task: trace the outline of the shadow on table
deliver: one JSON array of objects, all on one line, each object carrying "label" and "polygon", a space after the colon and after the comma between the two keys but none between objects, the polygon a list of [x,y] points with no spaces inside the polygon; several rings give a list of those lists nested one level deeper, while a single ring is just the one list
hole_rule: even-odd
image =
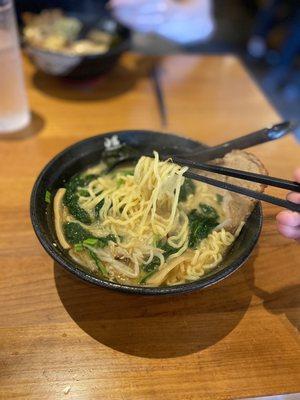
[{"label": "shadow on table", "polygon": [[21,130],[9,133],[1,133],[0,136],[0,140],[22,140],[37,135],[43,128],[45,124],[44,117],[43,119],[40,115],[33,111],[31,111],[31,121],[29,125],[23,129]]},{"label": "shadow on table", "polygon": [[119,96],[132,89],[139,79],[149,75],[152,65],[158,59],[153,57],[141,57],[134,61],[134,66],[130,67],[120,64],[108,73],[93,79],[81,80],[72,80],[65,78],[53,77],[45,74],[39,71],[35,72],[32,79],[33,85],[39,90],[50,96],[70,101],[102,101]]},{"label": "shadow on table", "polygon": [[299,313],[300,301],[300,285],[294,285],[286,287],[274,292],[270,293],[261,288],[258,287],[253,284],[251,288],[253,292],[261,299],[266,310],[274,314],[285,314],[287,318],[294,327],[298,330],[300,330],[300,317]]},{"label": "shadow on table", "polygon": [[[58,265],[54,263],[54,272],[57,291],[65,308],[73,320],[89,335],[101,343],[118,351],[136,356],[152,358],[164,358],[175,357],[192,353],[205,349],[226,337],[237,325],[242,318],[248,307],[252,296],[247,279],[253,280],[253,268],[254,256],[248,263],[229,278],[210,288],[188,294],[164,297],[156,297],[129,295],[107,290],[81,282],[65,271]],[[247,275],[243,272],[247,268]]]}]

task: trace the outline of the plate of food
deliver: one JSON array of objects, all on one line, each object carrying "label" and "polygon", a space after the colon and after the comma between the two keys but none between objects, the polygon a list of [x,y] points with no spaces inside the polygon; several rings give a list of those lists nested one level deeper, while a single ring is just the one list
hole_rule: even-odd
[{"label": "plate of food", "polygon": [[[96,285],[125,292],[152,295],[181,293],[203,288],[221,280],[235,271],[247,260],[259,238],[263,218],[260,204],[247,197],[185,178],[186,167],[179,166],[168,159],[159,159],[166,154],[182,155],[182,148],[186,153],[208,149],[205,145],[187,138],[150,131],[120,131],[97,136],[79,142],[66,149],[49,162],[38,177],[33,189],[31,199],[31,217],[33,226],[38,238],[45,249],[57,263],[79,278]],[[238,150],[210,162],[213,164],[242,169],[257,173],[265,173],[265,168],[254,155]],[[121,156],[154,151],[153,157],[141,156],[133,162],[122,163],[112,167]],[[247,181],[252,189],[263,191],[263,185]]]},{"label": "plate of food", "polygon": [[46,73],[51,75],[72,78],[84,78],[96,76],[104,73],[110,70],[115,64],[123,52],[129,49],[130,41],[130,31],[108,16],[98,16],[87,14],[65,13],[59,9],[52,9],[48,10],[44,10],[39,14],[23,13],[23,39],[27,53],[34,64],[41,70]]}]

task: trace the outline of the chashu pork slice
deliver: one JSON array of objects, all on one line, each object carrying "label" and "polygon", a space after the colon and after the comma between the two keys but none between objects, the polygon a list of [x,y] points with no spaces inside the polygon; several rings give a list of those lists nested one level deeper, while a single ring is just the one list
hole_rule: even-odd
[{"label": "chashu pork slice", "polygon": [[[236,235],[241,223],[245,222],[251,213],[257,201],[248,197],[221,189],[211,187],[214,192],[223,196],[222,204],[226,215],[226,219],[222,225],[227,230]],[[268,173],[264,166],[257,157],[250,153],[239,150],[233,150],[222,158],[216,159],[209,162],[212,164],[245,171],[267,175]],[[263,192],[266,186],[258,183],[252,182],[218,174],[206,172],[205,175],[219,180],[247,188],[259,192]]]}]

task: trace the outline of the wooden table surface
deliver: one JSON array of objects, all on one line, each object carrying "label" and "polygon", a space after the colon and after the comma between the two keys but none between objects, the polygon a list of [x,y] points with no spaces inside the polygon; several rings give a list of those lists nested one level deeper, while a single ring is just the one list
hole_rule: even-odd
[{"label": "wooden table surface", "polygon": [[[277,234],[274,218],[278,209],[272,206],[264,206],[265,219],[263,231],[258,246],[245,266],[226,280],[206,290],[174,297],[137,297],[116,293],[82,283],[64,271],[43,250],[33,232],[29,216],[29,197],[34,181],[42,167],[59,151],[78,140],[101,132],[132,128],[161,129],[153,90],[147,76],[151,60],[128,55],[110,77],[83,84],[65,83],[41,75],[25,60],[26,77],[33,118],[32,126],[18,134],[0,137],[0,229],[1,297],[0,320],[0,398],[49,399],[162,400],[234,399],[250,396],[300,392],[300,357],[298,328],[300,321],[299,277],[300,273],[300,245]],[[163,66],[162,78],[170,120],[168,131],[181,133],[212,145],[279,121],[279,117],[237,59],[232,56],[207,56],[199,57],[171,56],[161,61]],[[289,178],[299,161],[299,146],[291,136],[280,141],[257,147],[252,151],[261,158],[271,174]],[[280,195],[280,190],[269,190]]]}]

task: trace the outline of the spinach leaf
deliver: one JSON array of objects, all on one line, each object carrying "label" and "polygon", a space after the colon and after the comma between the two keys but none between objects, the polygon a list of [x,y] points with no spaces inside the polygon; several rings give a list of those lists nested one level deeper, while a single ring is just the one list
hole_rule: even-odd
[{"label": "spinach leaf", "polygon": [[118,171],[119,177],[117,180],[117,188],[118,188],[124,184],[125,182],[124,177],[127,176],[132,175],[130,176],[134,175],[134,171],[132,170],[122,170],[124,171],[120,170],[122,171]]},{"label": "spinach leaf", "polygon": [[189,178],[185,178],[184,182],[180,189],[179,200],[180,201],[185,202],[190,194],[194,194],[196,189],[194,182]]},{"label": "spinach leaf", "polygon": [[173,247],[168,244],[167,241],[162,241],[162,240],[158,243],[157,247],[163,250],[164,250],[163,257],[164,255],[165,260],[171,255],[177,252],[179,249]]},{"label": "spinach leaf", "polygon": [[120,174],[124,176],[133,176],[134,174],[134,170],[125,170],[123,171],[119,171]]},{"label": "spinach leaf", "polygon": [[86,197],[90,197],[90,195],[88,191],[89,190],[84,189],[80,189],[78,193],[79,193],[80,196]]},{"label": "spinach leaf", "polygon": [[98,269],[104,277],[108,275],[107,270],[101,261],[95,253],[89,249],[88,248],[88,253],[90,257],[95,263]]},{"label": "spinach leaf", "polygon": [[152,260],[149,264],[143,264],[142,267],[143,271],[148,272],[156,271],[158,268],[160,264],[160,259],[156,256],[154,256]]},{"label": "spinach leaf", "polygon": [[207,217],[212,218],[218,218],[218,215],[214,207],[208,205],[203,203],[200,203],[199,206],[201,213]]},{"label": "spinach leaf", "polygon": [[204,214],[199,213],[198,211],[194,209],[190,213],[188,217],[189,219],[189,248],[195,248],[201,240],[205,239],[212,231],[218,224],[218,216],[214,217],[208,216]]},{"label": "spinach leaf", "polygon": [[144,275],[142,279],[140,279],[139,284],[143,284],[146,283],[146,282],[151,276],[155,274],[156,270],[152,270],[154,271],[151,271]]},{"label": "spinach leaf", "polygon": [[83,223],[89,224],[92,222],[89,214],[78,205],[78,195],[71,195],[66,196],[66,192],[64,199],[64,203],[68,208],[69,212],[78,220]]},{"label": "spinach leaf", "polygon": [[78,192],[79,188],[88,185],[91,181],[97,177],[96,175],[88,175],[84,176],[76,175],[71,179],[66,186],[66,191],[63,200],[64,204],[68,209],[71,214],[82,223],[90,224],[92,222],[89,214],[85,210],[80,207],[78,203],[79,199],[79,194]]},{"label": "spinach leaf", "polygon": [[69,222],[64,224],[64,231],[66,238],[67,241],[71,244],[76,244],[81,243],[85,240],[92,237],[91,233],[90,233],[79,224],[75,222]]},{"label": "spinach leaf", "polygon": [[98,242],[97,246],[101,248],[103,248],[107,246],[109,241],[112,241],[116,243],[117,242],[116,237],[112,234],[110,234],[104,237],[98,237]]},{"label": "spinach leaf", "polygon": [[80,186],[86,186],[91,182],[100,176],[96,175],[97,174],[87,174],[89,175],[85,175],[81,176],[82,181],[82,185]]},{"label": "spinach leaf", "polygon": [[108,235],[104,237],[96,237],[94,236],[79,224],[74,222],[69,222],[64,225],[64,231],[66,238],[69,243],[74,245],[75,251],[81,251],[86,250],[95,263],[97,267],[103,276],[107,276],[107,270],[98,257],[90,247],[105,247],[110,240],[116,241],[115,235]]},{"label": "spinach leaf", "polygon": [[[165,260],[172,254],[176,253],[179,250],[171,246],[165,241],[160,240],[157,244],[157,247],[163,250],[164,250],[163,257],[164,255]],[[143,271],[148,272],[157,271],[158,268],[160,264],[160,259],[156,256],[154,256],[152,260],[149,264],[143,264],[142,267]]]},{"label": "spinach leaf", "polygon": [[98,218],[99,218],[99,215],[100,211],[104,204],[105,200],[103,198],[95,207],[94,211],[95,213],[95,217]]},{"label": "spinach leaf", "polygon": [[76,192],[79,187],[83,187],[87,186],[90,182],[98,177],[98,176],[94,174],[84,175],[76,174],[78,175],[73,176],[70,180],[66,186],[66,188],[73,192]]},{"label": "spinach leaf", "polygon": [[64,231],[67,241],[71,244],[80,244],[93,246],[102,248],[107,246],[109,241],[113,241],[116,242],[116,238],[114,235],[110,234],[106,236],[102,237],[97,237],[93,236],[90,232],[85,229],[79,224],[75,222],[69,222],[64,225]]},{"label": "spinach leaf", "polygon": [[119,178],[116,183],[117,188],[119,188],[126,182],[121,178]]}]

